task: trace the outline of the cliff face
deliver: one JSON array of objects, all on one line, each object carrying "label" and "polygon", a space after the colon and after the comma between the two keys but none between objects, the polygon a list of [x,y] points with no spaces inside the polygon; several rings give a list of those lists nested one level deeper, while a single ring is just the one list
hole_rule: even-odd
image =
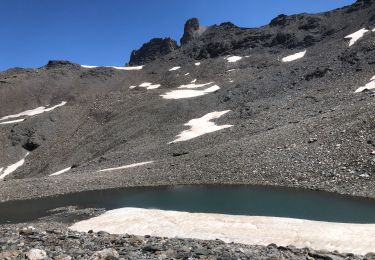
[{"label": "cliff face", "polygon": [[231,23],[202,27],[195,18],[187,23],[181,47],[172,39],[154,39],[132,54],[130,64],[144,67],[90,67],[63,61],[54,61],[39,69],[13,69],[0,73],[0,173],[6,181],[0,181],[0,199],[45,195],[90,189],[118,187],[131,185],[209,183],[246,183],[302,187],[375,197],[374,130],[374,99],[373,95],[375,54],[375,2],[366,0],[329,12],[317,14],[279,15],[270,24],[259,28],[241,28]]}]

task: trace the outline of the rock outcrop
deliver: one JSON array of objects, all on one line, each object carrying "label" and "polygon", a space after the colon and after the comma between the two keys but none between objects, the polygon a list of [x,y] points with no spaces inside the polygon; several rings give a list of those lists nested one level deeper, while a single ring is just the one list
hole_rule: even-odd
[{"label": "rock outcrop", "polygon": [[152,39],[148,42],[144,44],[143,45],[139,50],[133,50],[130,58],[129,65],[133,66],[134,65],[141,65],[147,63],[156,59],[160,57],[170,53],[178,48],[177,42],[174,40],[170,38],[156,38]]}]

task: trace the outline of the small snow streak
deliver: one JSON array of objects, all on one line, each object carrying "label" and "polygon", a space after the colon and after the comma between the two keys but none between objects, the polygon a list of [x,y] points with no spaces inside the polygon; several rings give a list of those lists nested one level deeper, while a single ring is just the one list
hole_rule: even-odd
[{"label": "small snow streak", "polygon": [[207,83],[201,84],[197,84],[193,83],[185,85],[181,85],[180,87],[177,88],[185,88],[187,89],[198,88],[212,84],[214,82],[209,82]]},{"label": "small snow streak", "polygon": [[30,153],[26,153],[25,157],[15,163],[11,165],[10,165],[7,167],[2,171],[0,173],[2,172],[2,174],[0,176],[0,180],[4,178],[13,172],[18,168],[24,164],[25,160],[25,159],[29,154]]},{"label": "small snow streak", "polygon": [[220,89],[220,87],[216,85],[215,85],[203,90],[199,90],[183,89],[175,90],[168,92],[163,95],[160,95],[165,99],[182,99],[196,97],[206,95],[206,94],[214,92]]},{"label": "small snow streak", "polygon": [[217,125],[213,122],[211,122],[211,120],[216,119],[229,112],[231,111],[229,110],[225,110],[227,111],[215,111],[207,114],[200,118],[193,119],[183,125],[190,126],[190,129],[182,132],[178,135],[177,136],[178,138],[171,142],[169,143],[174,143],[189,140],[205,134],[221,130],[222,129],[228,128],[234,126],[232,125],[223,125],[219,126]]},{"label": "small snow streak", "polygon": [[364,36],[364,34],[368,32],[368,30],[364,28],[363,28],[359,30],[354,33],[349,35],[344,38],[346,39],[350,39],[349,46],[349,47],[355,44],[358,40]]},{"label": "small snow streak", "polygon": [[196,66],[200,66],[201,62],[197,62],[193,64]]},{"label": "small snow streak", "polygon": [[10,124],[24,121],[26,119],[23,118],[21,119],[12,120],[10,121],[0,122],[0,125],[6,124]]},{"label": "small snow streak", "polygon": [[143,64],[142,66],[131,66],[127,67],[111,66],[98,66],[84,65],[80,65],[81,67],[90,69],[95,68],[101,67],[117,69],[118,70],[124,70],[128,71],[135,70],[141,70],[143,68]]},{"label": "small snow streak", "polygon": [[31,116],[51,111],[66,104],[67,102],[65,101],[61,102],[61,103],[49,108],[47,108],[43,106],[30,110],[28,110],[21,112],[17,114],[5,116],[1,118],[0,117],[0,121],[13,118],[17,118],[23,116]]},{"label": "small snow streak", "polygon": [[364,86],[358,88],[355,92],[356,93],[362,92],[366,90],[375,90],[375,76],[373,77],[372,77],[369,83],[368,83]]},{"label": "small snow streak", "polygon": [[178,66],[175,66],[177,67],[174,67],[170,69],[169,70],[169,71],[173,71],[178,70],[182,67]]},{"label": "small snow streak", "polygon": [[66,168],[57,172],[51,174],[48,176],[56,176],[68,171],[72,168],[71,167],[67,167],[69,168]]},{"label": "small snow streak", "polygon": [[139,87],[143,87],[149,89],[147,90],[159,88],[161,85],[159,84],[153,84],[149,82],[145,82],[141,84],[140,83]]},{"label": "small snow streak", "polygon": [[282,62],[290,62],[295,60],[300,59],[304,57],[307,51],[305,50],[306,51],[299,52],[292,55],[287,56],[283,58],[282,57]]},{"label": "small snow streak", "polygon": [[229,56],[231,57],[227,57],[226,60],[231,63],[236,62],[242,59],[242,57],[238,56]]},{"label": "small snow streak", "polygon": [[198,80],[196,79],[194,79],[190,82],[193,83],[194,83]]},{"label": "small snow streak", "polygon": [[186,76],[187,76],[191,73],[185,73],[187,74],[183,74]]},{"label": "small snow streak", "polygon": [[131,168],[144,165],[153,163],[155,161],[148,161],[144,162],[136,163],[132,164],[118,167],[103,169],[104,170],[100,170],[97,172],[104,172],[118,170]]}]

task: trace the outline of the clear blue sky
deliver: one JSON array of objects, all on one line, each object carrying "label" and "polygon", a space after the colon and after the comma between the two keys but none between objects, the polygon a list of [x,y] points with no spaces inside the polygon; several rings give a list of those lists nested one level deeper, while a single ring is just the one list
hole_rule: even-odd
[{"label": "clear blue sky", "polygon": [[145,42],[154,37],[171,37],[179,41],[183,31],[184,22],[190,17],[198,17],[202,25],[210,25],[230,21],[239,26],[246,27],[255,27],[266,24],[279,13],[290,14],[305,12],[313,13],[325,11],[353,3],[354,0],[188,0],[43,0],[0,0],[0,71],[12,67],[38,67],[42,66],[52,59],[59,59],[70,60],[81,64],[94,65],[123,65],[128,61],[131,50],[138,48]]}]

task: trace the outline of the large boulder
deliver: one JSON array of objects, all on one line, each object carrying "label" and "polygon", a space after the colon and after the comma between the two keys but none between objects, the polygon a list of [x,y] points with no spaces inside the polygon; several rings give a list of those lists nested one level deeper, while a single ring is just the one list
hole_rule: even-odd
[{"label": "large boulder", "polygon": [[148,42],[144,44],[143,45],[140,49],[132,51],[129,63],[129,65],[133,66],[134,65],[142,65],[149,62],[154,60],[160,57],[170,53],[178,48],[177,42],[174,40],[170,38],[153,38]]}]

